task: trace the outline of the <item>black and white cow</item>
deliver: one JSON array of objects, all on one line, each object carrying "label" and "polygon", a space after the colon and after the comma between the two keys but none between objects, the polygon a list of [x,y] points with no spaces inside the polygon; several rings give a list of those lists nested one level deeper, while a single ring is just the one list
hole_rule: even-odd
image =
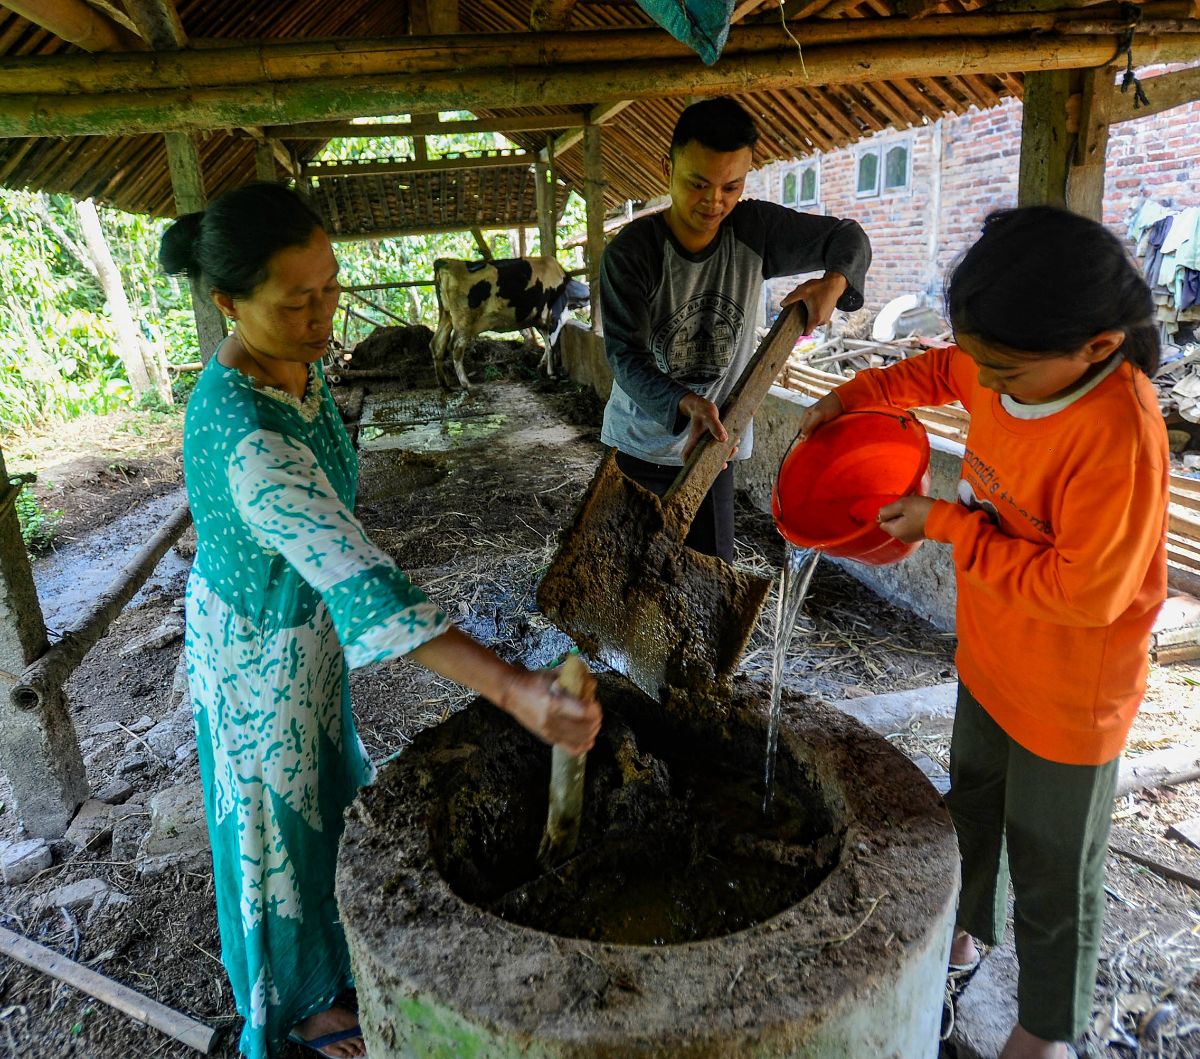
[{"label": "black and white cow", "polygon": [[569,278],[557,260],[551,257],[524,257],[489,261],[469,261],[458,259],[437,259],[434,265],[434,284],[439,306],[439,323],[431,344],[435,370],[440,385],[447,388],[451,385],[445,359],[448,348],[451,352],[455,371],[463,389],[471,389],[462,363],[467,345],[479,334],[489,331],[501,332],[534,328],[541,334],[545,349],[543,359],[548,375],[552,373],[552,345],[557,339],[566,309],[587,303],[589,292],[586,284]]}]

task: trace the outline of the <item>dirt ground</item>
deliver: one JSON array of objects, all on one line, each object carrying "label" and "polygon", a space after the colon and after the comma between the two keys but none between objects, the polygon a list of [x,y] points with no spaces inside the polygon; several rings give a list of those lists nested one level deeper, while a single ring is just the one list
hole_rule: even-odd
[{"label": "dirt ground", "polygon": [[[504,343],[482,343],[471,365],[476,394],[426,399],[461,427],[424,450],[387,446],[402,424],[360,422],[362,391],[349,399],[349,415],[364,444],[358,513],[372,537],[471,633],[508,657],[532,666],[547,664],[568,642],[534,607],[535,586],[599,458],[598,401],[589,392],[535,375],[535,358]],[[59,840],[51,867],[26,884],[0,889],[0,923],[223,1032],[211,1054],[233,1059],[240,1024],[220,962],[211,873],[204,868],[139,875],[126,843],[82,852]],[[1093,1056],[1128,1056],[1141,1024],[1145,1053],[1177,1058],[1200,1054],[1200,892],[1115,855],[1109,859],[1109,906],[1095,1020],[1087,1042]],[[9,473],[37,469],[43,506],[60,510],[58,548],[65,549],[181,484],[178,415],[132,414],[72,423],[37,437],[4,440]],[[830,700],[919,687],[954,679],[953,638],[885,603],[831,563],[819,567],[793,643],[785,685]],[[180,568],[140,595],[70,680],[68,694],[93,791],[112,781],[137,747],[131,730],[141,718],[164,719],[180,642],[122,655],[121,650],[160,625],[178,606],[187,564],[176,556]],[[193,1050],[46,976],[0,956],[0,1057],[187,1057]],[[402,661],[357,672],[351,678],[360,733],[373,758],[384,759],[471,700],[464,690]],[[1200,813],[1200,782],[1131,796],[1117,806],[1114,842],[1200,876],[1200,851],[1164,837],[1167,826]],[[1133,732],[1130,753],[1200,742],[1200,666],[1153,667],[1148,698]],[[743,506],[738,513],[737,562],[762,573],[779,569],[783,548],[769,518]],[[92,911],[37,907],[36,899],[53,888],[83,878],[99,878],[130,899]],[[157,790],[196,780],[195,755],[169,764],[150,763],[124,775],[134,788],[129,804],[143,806]],[[946,764],[948,725],[938,721],[890,736],[899,748]],[[742,670],[765,685],[769,677],[771,618],[766,617],[752,639]],[[11,795],[0,777],[0,839],[20,837]],[[354,383],[381,392],[387,382]],[[409,386],[432,385],[414,373]],[[80,563],[98,561],[84,550]]]}]

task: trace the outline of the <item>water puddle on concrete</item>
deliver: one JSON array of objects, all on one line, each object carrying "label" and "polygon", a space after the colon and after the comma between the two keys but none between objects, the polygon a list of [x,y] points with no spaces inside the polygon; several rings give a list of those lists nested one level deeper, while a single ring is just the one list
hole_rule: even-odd
[{"label": "water puddle on concrete", "polygon": [[[96,600],[125,565],[186,498],[185,490],[181,488],[145,503],[82,539],[64,543],[32,564],[34,579],[46,624],[53,639],[88,613]],[[190,564],[171,549],[161,559],[152,575],[130,602],[130,608],[165,593],[181,594]]]},{"label": "water puddle on concrete", "polygon": [[783,672],[787,651],[799,612],[807,595],[820,555],[819,551],[799,548],[789,543],[782,572],[777,605],[771,688],[762,809],[764,816],[771,818],[774,789],[774,779],[780,721]]},{"label": "water puddle on concrete", "polygon": [[517,394],[502,386],[493,386],[471,393],[431,390],[370,394],[364,403],[360,422],[359,445],[362,451],[403,450],[413,452],[443,452],[483,443],[493,439],[522,412],[529,412],[519,402]]}]

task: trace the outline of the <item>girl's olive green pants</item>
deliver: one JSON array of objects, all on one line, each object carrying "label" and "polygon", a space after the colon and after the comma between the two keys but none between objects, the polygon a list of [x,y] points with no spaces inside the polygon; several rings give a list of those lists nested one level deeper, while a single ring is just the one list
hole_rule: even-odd
[{"label": "girl's olive green pants", "polygon": [[1103,880],[1119,758],[1099,766],[1066,765],[1041,758],[1014,742],[960,683],[950,756],[951,788],[945,799],[958,835],[963,873],[957,925],[988,945],[996,944],[1004,933],[1009,875],[1015,895],[1014,928],[1018,964],[1018,1021],[1025,1030],[1048,1041],[1076,1041],[1091,1015],[1104,909]]}]

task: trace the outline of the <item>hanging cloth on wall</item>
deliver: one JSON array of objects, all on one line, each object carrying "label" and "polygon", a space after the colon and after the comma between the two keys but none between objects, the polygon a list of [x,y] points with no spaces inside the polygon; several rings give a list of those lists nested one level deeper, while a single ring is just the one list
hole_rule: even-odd
[{"label": "hanging cloth on wall", "polygon": [[712,65],[719,57],[728,37],[734,0],[638,0],[639,6],[657,23],[678,40],[695,50],[707,65]]}]

